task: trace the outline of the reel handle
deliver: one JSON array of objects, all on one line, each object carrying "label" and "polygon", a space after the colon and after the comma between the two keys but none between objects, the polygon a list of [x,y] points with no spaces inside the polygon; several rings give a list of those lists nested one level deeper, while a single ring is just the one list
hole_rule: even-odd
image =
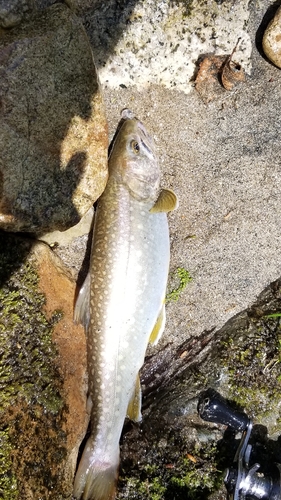
[{"label": "reel handle", "polygon": [[235,430],[236,432],[245,430],[250,424],[250,420],[246,414],[242,412],[239,412],[230,407],[226,400],[214,389],[210,388],[200,394],[198,403],[197,410],[201,418],[206,421],[223,424],[229,426]]}]

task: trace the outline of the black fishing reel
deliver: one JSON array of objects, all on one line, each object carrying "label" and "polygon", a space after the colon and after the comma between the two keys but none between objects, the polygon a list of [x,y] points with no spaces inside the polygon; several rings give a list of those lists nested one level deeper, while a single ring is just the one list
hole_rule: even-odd
[{"label": "black fishing reel", "polygon": [[200,416],[203,420],[226,425],[232,428],[236,433],[241,432],[242,436],[231,467],[226,470],[224,481],[228,494],[229,500],[244,500],[248,499],[255,500],[267,499],[268,500],[281,500],[281,465],[276,463],[268,464],[267,471],[263,471],[259,463],[252,463],[252,459],[253,445],[249,443],[253,427],[253,423],[245,413],[239,412],[230,407],[224,398],[219,393],[212,389],[209,389],[200,394],[197,408]]}]

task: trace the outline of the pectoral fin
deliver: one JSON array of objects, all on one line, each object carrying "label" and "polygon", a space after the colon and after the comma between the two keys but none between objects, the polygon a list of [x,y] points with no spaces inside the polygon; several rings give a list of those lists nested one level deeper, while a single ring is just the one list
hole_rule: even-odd
[{"label": "pectoral fin", "polygon": [[134,421],[137,422],[141,421],[142,417],[141,412],[141,388],[139,375],[138,373],[135,386],[134,391],[128,406],[127,411],[127,417]]},{"label": "pectoral fin", "polygon": [[168,189],[162,189],[160,192],[158,197],[154,205],[150,210],[151,213],[166,212],[168,212],[174,210],[178,207],[178,200],[176,195],[172,190]]},{"label": "pectoral fin", "polygon": [[155,345],[159,340],[164,330],[165,326],[166,317],[165,308],[165,303],[164,303],[158,316],[157,320],[153,329],[150,336],[149,341],[152,345]]},{"label": "pectoral fin", "polygon": [[90,272],[89,272],[79,292],[76,302],[74,310],[74,323],[81,323],[87,331],[89,325],[90,319]]}]

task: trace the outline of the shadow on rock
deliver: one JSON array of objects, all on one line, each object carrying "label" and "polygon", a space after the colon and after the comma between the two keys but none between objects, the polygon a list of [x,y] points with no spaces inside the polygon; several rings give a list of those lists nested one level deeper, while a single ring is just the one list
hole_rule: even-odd
[{"label": "shadow on rock", "polygon": [[90,46],[82,24],[65,5],[56,4],[34,16],[28,21],[10,30],[3,31],[0,44],[1,76],[0,92],[1,104],[0,112],[1,128],[0,193],[0,227],[7,230],[42,233],[57,229],[63,230],[77,223],[103,191],[107,177],[107,125],[104,108]]},{"label": "shadow on rock", "polygon": [[116,45],[131,21],[130,19],[133,14],[134,8],[139,2],[139,0],[108,0],[105,2],[98,0],[95,5],[95,7],[91,6],[88,8],[81,8],[80,13],[83,18],[83,22],[91,43],[96,65],[98,69],[102,68],[106,63],[110,56],[114,54]]}]

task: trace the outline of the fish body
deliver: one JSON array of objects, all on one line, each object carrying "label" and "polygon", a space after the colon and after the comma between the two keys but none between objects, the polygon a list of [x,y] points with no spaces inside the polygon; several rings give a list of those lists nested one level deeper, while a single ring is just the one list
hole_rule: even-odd
[{"label": "fish body", "polygon": [[148,341],[156,342],[164,329],[165,319],[164,301],[169,267],[169,235],[166,211],[176,207],[176,197],[170,190],[159,192],[160,173],[153,142],[142,123],[126,110],[109,158],[109,179],[105,190],[99,201],[95,217],[90,272],[77,301],[75,317],[84,323],[87,333],[89,392],[91,403],[91,433],[84,450],[75,479],[74,498],[86,500],[112,500],[115,496],[119,462],[119,440],[126,415],[136,421],[141,420],[141,395],[139,379],[139,371],[143,363]]}]

